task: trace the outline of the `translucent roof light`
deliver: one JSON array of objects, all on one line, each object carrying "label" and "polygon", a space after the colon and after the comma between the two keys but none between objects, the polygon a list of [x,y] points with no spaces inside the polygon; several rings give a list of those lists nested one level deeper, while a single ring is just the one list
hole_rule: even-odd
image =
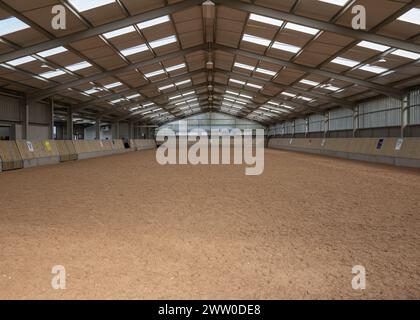
[{"label": "translucent roof light", "polygon": [[138,53],[143,52],[148,50],[148,49],[147,45],[143,44],[136,46],[121,50],[121,54],[125,55],[123,56],[129,56]]},{"label": "translucent roof light", "polygon": [[310,80],[302,79],[304,80],[300,80],[299,82],[304,84],[312,86],[316,86],[319,85],[319,82],[312,81]]},{"label": "translucent roof light", "polygon": [[398,18],[397,19],[397,20],[406,22],[418,25],[420,25],[420,8],[413,8]]},{"label": "translucent roof light", "polygon": [[415,60],[416,60],[420,59],[420,54],[413,52],[399,49],[392,52],[392,55],[394,55],[410,59]]},{"label": "translucent roof light", "polygon": [[366,71],[378,74],[383,73],[387,71],[389,71],[389,69],[383,68],[382,67],[374,66],[367,64],[368,65],[361,66],[360,69]]},{"label": "translucent roof light", "polygon": [[350,0],[319,0],[319,1],[335,5],[339,6],[343,6]]},{"label": "translucent roof light", "polygon": [[276,75],[276,72],[266,69],[260,68],[256,68],[255,72],[257,72],[265,74],[272,76]]},{"label": "translucent roof light", "polygon": [[249,65],[244,64],[236,62],[234,64],[235,68],[236,67],[252,71],[254,70],[254,67]]},{"label": "translucent roof light", "polygon": [[247,34],[244,34],[242,40],[248,42],[249,42],[260,45],[267,47],[271,42],[270,40],[255,36]]},{"label": "translucent roof light", "polygon": [[2,36],[14,33],[25,29],[30,28],[30,26],[29,26],[20,20],[14,17],[10,17],[5,19],[0,20],[0,36]]},{"label": "translucent roof light", "polygon": [[134,27],[133,26],[129,26],[124,28],[123,28],[113,31],[103,34],[104,37],[108,39],[109,39],[122,35],[136,31]]},{"label": "translucent roof light", "polygon": [[16,66],[31,62],[37,60],[31,56],[26,56],[24,57],[13,60],[7,62],[7,64],[14,66]]},{"label": "translucent roof light", "polygon": [[251,13],[249,19],[251,20],[260,22],[276,26],[280,27],[283,23],[283,21],[281,20],[276,19],[264,16]]},{"label": "translucent roof light", "polygon": [[184,63],[183,63],[169,67],[165,68],[167,72],[175,71],[176,70],[186,67],[186,64]]},{"label": "translucent roof light", "polygon": [[330,62],[337,64],[350,67],[353,67],[359,64],[360,64],[360,62],[344,58],[340,57],[338,57],[333,60]]},{"label": "translucent roof light", "polygon": [[152,77],[165,73],[165,71],[161,69],[148,73],[147,73],[143,75],[148,78]]},{"label": "translucent roof light", "polygon": [[59,76],[65,74],[65,72],[61,70],[53,70],[55,71],[51,71],[40,74],[38,75],[40,76],[47,79]]},{"label": "translucent roof light", "polygon": [[382,45],[367,41],[362,41],[357,44],[357,46],[358,46],[373,50],[381,52],[383,52],[389,49],[390,49],[390,47],[383,45]]},{"label": "translucent roof light", "polygon": [[87,68],[92,66],[91,64],[85,61],[83,62],[82,62],[67,66],[66,69],[67,69],[71,71],[75,71]]},{"label": "translucent roof light", "polygon": [[109,84],[105,85],[104,84],[104,88],[109,89],[111,89],[122,85],[122,83],[120,82],[116,82],[114,83]]},{"label": "translucent roof light", "polygon": [[149,42],[149,43],[152,48],[156,48],[162,46],[172,43],[176,42],[177,40],[176,36],[173,35],[165,38],[164,38]]},{"label": "translucent roof light", "polygon": [[280,50],[293,53],[297,53],[301,48],[296,46],[276,41],[273,45],[272,48]]},{"label": "translucent roof light", "polygon": [[44,51],[43,51],[36,54],[44,58],[55,55],[60,53],[68,51],[67,50],[67,49],[61,46],[59,47],[58,47]]},{"label": "translucent roof light", "polygon": [[144,29],[160,24],[171,21],[168,15],[166,15],[161,17],[160,17],[143,22],[142,22],[136,25],[141,29]]},{"label": "translucent roof light", "polygon": [[288,22],[285,27],[285,29],[293,30],[296,31],[312,35],[318,34],[317,33],[321,30],[313,28],[304,26],[297,24],[289,22]]},{"label": "translucent roof light", "polygon": [[70,4],[74,6],[74,7],[78,12],[82,12],[90,10],[95,8],[113,3],[115,3],[115,0],[69,0]]}]

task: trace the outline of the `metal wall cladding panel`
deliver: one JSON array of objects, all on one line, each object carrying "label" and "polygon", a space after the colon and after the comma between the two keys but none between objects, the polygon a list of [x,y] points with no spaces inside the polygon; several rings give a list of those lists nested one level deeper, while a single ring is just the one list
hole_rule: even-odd
[{"label": "metal wall cladding panel", "polygon": [[402,101],[392,98],[386,98],[377,99],[363,103],[359,104],[359,128],[373,128],[380,127],[399,126],[401,123],[401,113]]},{"label": "metal wall cladding panel", "polygon": [[323,132],[325,128],[325,126],[324,115],[316,114],[314,114],[309,116],[309,132]]},{"label": "metal wall cladding panel", "polygon": [[40,103],[34,103],[30,105],[29,110],[29,122],[31,122],[41,124],[49,124],[51,116],[51,110],[49,105]]},{"label": "metal wall cladding panel", "polygon": [[329,131],[344,130],[348,130],[353,129],[353,111],[349,109],[339,108],[338,109],[334,109],[329,111]]},{"label": "metal wall cladding panel", "polygon": [[409,113],[409,120],[410,118],[409,124],[420,124],[420,90],[412,91],[409,95],[409,104],[410,108]]},{"label": "metal wall cladding panel", "polygon": [[0,96],[0,121],[20,121],[21,119],[20,104],[19,99],[11,97],[5,96]]},{"label": "metal wall cladding panel", "polygon": [[306,123],[305,119],[296,119],[295,122],[295,133],[305,133],[306,129],[305,130],[306,124]]},{"label": "metal wall cladding panel", "polygon": [[283,133],[287,134],[291,134],[293,133],[293,129],[294,125],[293,122],[286,122],[285,125],[285,132]]}]

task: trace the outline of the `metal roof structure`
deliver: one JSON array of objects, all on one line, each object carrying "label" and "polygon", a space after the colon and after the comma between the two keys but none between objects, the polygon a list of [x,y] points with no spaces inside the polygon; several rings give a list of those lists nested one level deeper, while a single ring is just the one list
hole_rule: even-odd
[{"label": "metal roof structure", "polygon": [[[321,113],[334,107],[354,108],[357,101],[380,95],[402,98],[408,89],[420,85],[420,0],[247,0],[183,0],[44,0],[30,1],[0,0],[0,90],[20,93],[29,103],[52,98],[57,105],[70,106],[80,115],[112,121],[127,121],[161,124],[194,114],[214,110],[268,124],[312,113]],[[352,29],[352,7],[363,4],[367,12],[367,30]],[[66,14],[66,28],[56,30],[51,26],[52,8],[57,5],[64,6]]]}]

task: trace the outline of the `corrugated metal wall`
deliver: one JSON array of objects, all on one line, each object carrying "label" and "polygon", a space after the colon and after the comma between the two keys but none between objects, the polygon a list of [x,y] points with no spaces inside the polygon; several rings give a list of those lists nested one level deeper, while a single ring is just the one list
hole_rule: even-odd
[{"label": "corrugated metal wall", "polygon": [[353,129],[353,111],[348,109],[338,108],[339,109],[334,109],[330,110],[329,115],[329,129],[330,131],[341,130],[348,130]]},{"label": "corrugated metal wall", "polygon": [[[243,119],[221,113],[216,113],[208,113],[196,115],[190,117],[182,120],[187,122],[187,130],[189,131],[196,128],[200,128],[210,132],[211,129],[228,130],[233,128],[244,129],[264,129],[264,127],[260,124],[251,120]],[[165,128],[169,128],[177,132],[179,131],[179,121],[174,121],[157,129]]]},{"label": "corrugated metal wall", "polygon": [[293,134],[293,130],[294,124],[293,122],[286,122],[285,125],[285,130],[284,134]]},{"label": "corrugated metal wall", "polygon": [[390,98],[382,98],[366,102],[359,105],[359,128],[375,128],[380,127],[401,126],[401,113],[402,101],[396,99]]},{"label": "corrugated metal wall", "polygon": [[11,97],[5,96],[0,96],[0,120],[7,121],[20,121],[21,117],[19,99]]},{"label": "corrugated metal wall", "polygon": [[420,90],[416,90],[416,91],[411,92],[409,96],[409,108],[410,106],[409,114],[410,124],[420,124]]},{"label": "corrugated metal wall", "polygon": [[29,112],[29,122],[40,124],[44,124],[48,125],[49,124],[51,115],[50,106],[46,104],[38,103],[34,103],[30,105]]},{"label": "corrugated metal wall", "polygon": [[325,128],[325,119],[324,115],[316,114],[314,114],[309,116],[309,132],[323,132]]},{"label": "corrugated metal wall", "polygon": [[296,119],[295,122],[295,133],[305,133],[305,119]]}]

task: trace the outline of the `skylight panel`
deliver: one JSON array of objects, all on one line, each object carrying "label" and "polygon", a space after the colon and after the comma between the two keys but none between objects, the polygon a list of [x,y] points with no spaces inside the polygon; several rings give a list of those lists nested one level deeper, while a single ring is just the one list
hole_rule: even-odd
[{"label": "skylight panel", "polygon": [[181,81],[175,83],[176,86],[178,86],[186,84],[191,82],[191,80],[189,79]]},{"label": "skylight panel", "polygon": [[362,41],[357,44],[357,46],[358,46],[366,48],[377,51],[382,52],[386,51],[386,50],[390,49],[390,47],[367,41]]},{"label": "skylight panel", "polygon": [[164,38],[149,42],[149,43],[152,48],[156,48],[162,46],[172,43],[176,42],[177,40],[176,36],[173,35],[165,38]]},{"label": "skylight panel", "polygon": [[235,68],[236,67],[252,71],[254,70],[254,67],[249,65],[244,64],[236,62],[234,64]]},{"label": "skylight panel", "polygon": [[335,5],[340,6],[344,6],[348,1],[349,0],[319,0],[319,1]]},{"label": "skylight panel", "polygon": [[289,97],[296,97],[296,95],[292,93],[286,92],[281,92],[281,94]]},{"label": "skylight panel", "polygon": [[116,30],[103,34],[103,35],[106,39],[110,39],[122,35],[136,31],[134,27],[133,26],[130,26]]},{"label": "skylight panel", "polygon": [[360,62],[344,58],[340,57],[338,57],[333,60],[330,62],[337,64],[350,67],[353,67],[359,64],[360,64]]},{"label": "skylight panel", "polygon": [[361,67],[359,68],[362,70],[370,72],[377,74],[383,73],[387,71],[389,71],[390,70],[382,67],[377,66],[373,66],[368,64]]},{"label": "skylight panel", "polygon": [[123,56],[129,56],[138,53],[143,52],[148,50],[148,48],[146,44],[143,44],[136,46],[121,50],[121,54],[125,55]]},{"label": "skylight panel", "polygon": [[16,66],[28,63],[37,60],[31,56],[26,56],[24,57],[13,60],[7,62],[7,64],[14,66]]},{"label": "skylight panel", "polygon": [[271,42],[270,40],[255,36],[247,34],[244,34],[242,40],[248,42],[249,42],[260,45],[267,47]]},{"label": "skylight panel", "polygon": [[397,19],[397,20],[406,22],[418,25],[420,25],[420,8],[413,8],[407,12],[403,15],[398,18]]},{"label": "skylight panel", "polygon": [[251,83],[247,83],[246,85],[250,87],[257,88],[258,89],[262,89],[262,86],[260,85],[255,84]]},{"label": "skylight panel", "polygon": [[167,99],[172,100],[177,99],[183,97],[180,95],[175,95],[177,96],[172,96]]},{"label": "skylight panel", "polygon": [[247,99],[252,99],[252,97],[244,94],[239,94],[239,96]]},{"label": "skylight panel", "polygon": [[161,69],[148,73],[144,74],[144,76],[148,78],[153,77],[164,73],[166,72],[162,69]]},{"label": "skylight panel", "polygon": [[137,94],[135,94],[125,97],[128,99],[133,99],[137,98],[141,96],[138,92]]},{"label": "skylight panel", "polygon": [[11,17],[4,19],[0,20],[0,36],[2,36],[14,33],[25,29],[30,28],[31,27],[15,17]]},{"label": "skylight panel", "polygon": [[143,104],[143,107],[148,107],[154,105],[154,103],[153,102],[149,102],[151,103]]},{"label": "skylight panel", "polygon": [[121,102],[125,100],[124,98],[120,98],[115,100],[110,101],[110,103],[115,104]]},{"label": "skylight panel", "polygon": [[280,27],[283,23],[283,21],[281,20],[276,19],[264,16],[251,13],[249,19],[255,21],[261,22],[263,23],[272,25]]},{"label": "skylight panel", "polygon": [[304,80],[300,80],[299,82],[304,84],[312,86],[316,86],[320,84],[319,83],[314,81],[303,79]]},{"label": "skylight panel", "polygon": [[260,73],[261,73],[272,76],[276,75],[276,72],[266,69],[260,68],[258,68],[254,71]]},{"label": "skylight panel", "polygon": [[242,81],[236,79],[232,79],[231,77],[230,81],[241,85],[245,85],[245,83],[246,82]]},{"label": "skylight panel", "polygon": [[120,82],[116,82],[114,83],[109,84],[105,85],[104,84],[104,88],[109,89],[111,89],[122,85],[122,83]]},{"label": "skylight panel", "polygon": [[160,91],[168,89],[174,87],[174,85],[172,84],[168,84],[170,85],[163,86],[158,88]]},{"label": "skylight panel", "polygon": [[276,106],[279,106],[280,104],[276,102],[272,101],[268,101],[268,105],[269,104]]},{"label": "skylight panel", "polygon": [[68,66],[65,68],[71,71],[75,71],[87,68],[92,66],[91,64],[85,61]]},{"label": "skylight panel", "polygon": [[314,99],[310,98],[304,96],[300,96],[297,98],[305,101],[311,101]]},{"label": "skylight panel", "polygon": [[55,55],[60,53],[68,51],[67,50],[67,49],[61,46],[59,47],[58,47],[44,51],[43,51],[36,54],[44,58]]},{"label": "skylight panel", "polygon": [[293,30],[296,31],[312,35],[318,34],[317,33],[321,30],[313,28],[289,22],[288,22],[285,27],[285,29]]},{"label": "skylight panel", "polygon": [[51,71],[43,73],[38,76],[40,76],[44,78],[48,79],[59,76],[65,74],[65,72],[61,70],[53,70],[55,71]]},{"label": "skylight panel", "polygon": [[398,49],[391,53],[393,55],[399,56],[402,57],[414,60],[416,60],[420,59],[420,54],[414,52]]},{"label": "skylight panel", "polygon": [[226,93],[229,94],[235,95],[239,95],[240,94],[232,91],[226,90]]},{"label": "skylight panel", "polygon": [[341,89],[341,88],[334,86],[330,84],[324,84],[326,85],[322,85],[321,88],[331,91],[337,91]]},{"label": "skylight panel", "polygon": [[166,68],[166,71],[169,72],[173,71],[186,67],[186,64],[185,63],[181,63],[181,64],[176,65]]},{"label": "skylight panel", "polygon": [[102,6],[110,4],[115,2],[115,0],[69,0],[70,4],[74,6],[74,7],[78,12],[82,12],[86,11]]},{"label": "skylight panel", "polygon": [[161,17],[160,17],[143,22],[142,22],[136,25],[141,29],[144,29],[160,24],[171,21],[168,15],[166,15]]},{"label": "skylight panel", "polygon": [[95,93],[99,92],[100,91],[96,88],[94,88],[84,91],[84,93],[89,94],[89,95]]},{"label": "skylight panel", "polygon": [[274,43],[272,47],[276,49],[293,53],[297,53],[301,48],[296,46],[276,41]]}]

